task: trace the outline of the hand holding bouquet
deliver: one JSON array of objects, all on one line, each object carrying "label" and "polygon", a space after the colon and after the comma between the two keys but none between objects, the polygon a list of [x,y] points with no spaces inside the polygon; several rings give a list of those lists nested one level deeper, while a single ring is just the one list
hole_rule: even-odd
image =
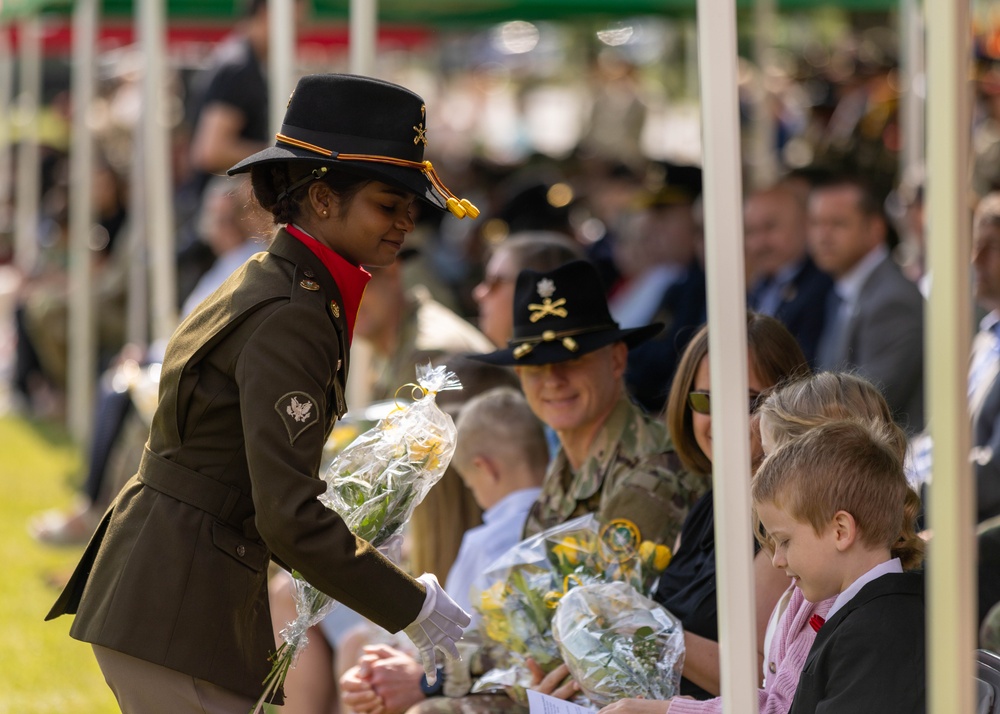
[{"label": "hand holding bouquet", "polygon": [[669,562],[671,552],[665,546],[640,541],[640,534],[634,525],[622,518],[603,525],[594,514],[589,514],[543,532],[516,545],[488,568],[481,582],[487,585],[481,592],[480,627],[489,655],[496,666],[479,679],[472,691],[483,692],[502,687],[516,702],[526,703],[525,690],[533,681],[525,660],[531,658],[545,671],[552,671],[560,661],[560,655],[552,634],[552,620],[565,594],[578,586],[611,581],[623,581],[645,591]]},{"label": "hand holding bouquet", "polygon": [[[456,432],[452,418],[437,407],[434,397],[441,390],[462,388],[455,376],[443,367],[417,366],[418,385],[413,385],[416,400],[391,412],[373,427],[359,436],[334,458],[323,477],[328,489],[318,498],[324,505],[338,513],[353,533],[378,547],[387,549],[398,537],[415,508],[444,473],[454,453]],[[280,632],[285,640],[272,658],[273,667],[265,682],[265,690],[253,711],[257,713],[282,685],[298,654],[307,644],[306,632],[326,616],[337,604],[334,600],[305,581],[298,572],[293,572],[297,619]]]},{"label": "hand holding bouquet", "polygon": [[623,698],[664,700],[677,694],[682,673],[685,647],[682,627],[678,619],[660,605],[636,592],[634,588],[622,581],[576,587],[561,600],[553,621],[553,633],[561,655],[575,680],[591,703],[601,707]]}]

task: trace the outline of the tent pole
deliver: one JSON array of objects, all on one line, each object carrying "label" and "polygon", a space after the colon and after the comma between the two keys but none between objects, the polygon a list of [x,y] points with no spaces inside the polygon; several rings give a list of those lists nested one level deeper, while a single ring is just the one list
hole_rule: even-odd
[{"label": "tent pole", "polygon": [[42,87],[41,64],[41,20],[37,15],[23,19],[19,25],[20,63],[19,82],[19,94],[17,102],[18,133],[15,241],[15,263],[24,275],[30,274],[37,264],[38,252],[39,207],[41,195],[40,178],[40,152],[38,131],[40,94]]},{"label": "tent pole", "polygon": [[279,132],[289,98],[294,88],[296,28],[295,21],[295,12],[296,0],[271,0],[268,11],[269,15],[268,83],[269,87],[269,111],[270,123],[273,132]]},{"label": "tent pole", "polygon": [[168,339],[177,323],[176,259],[173,208],[172,177],[169,144],[171,131],[167,97],[168,84],[165,69],[165,11],[164,0],[144,0],[138,4],[139,38],[146,61],[146,75],[143,82],[143,149],[145,153],[145,174],[144,178],[147,240],[150,247],[152,299],[152,335],[154,339]]},{"label": "tent pole", "polygon": [[94,206],[91,193],[95,145],[88,121],[95,94],[95,64],[97,40],[98,8],[97,0],[77,0],[72,16],[73,38],[72,100],[74,109],[71,129],[69,215],[69,296],[68,315],[69,319],[67,393],[67,414],[70,431],[78,443],[86,443],[92,414],[97,363],[96,325],[93,296],[92,255],[90,237],[94,221]]},{"label": "tent pole", "polygon": [[349,65],[351,73],[375,77],[376,67],[375,59],[377,40],[377,24],[378,4],[377,0],[351,0],[350,4],[349,41]]},{"label": "tent pole", "polygon": [[[4,121],[0,122],[0,220],[6,228],[13,216],[12,192],[13,184],[11,173],[13,167],[11,138],[11,117]],[[13,75],[14,65],[10,40],[10,28],[6,25],[0,25],[0,106],[13,107]]]},{"label": "tent pole", "polygon": [[970,63],[968,0],[927,0],[928,97],[928,171],[927,175],[929,267],[933,280],[927,316],[928,327],[925,340],[928,410],[934,446],[934,478],[930,487],[929,524],[934,534],[930,549],[927,621],[928,713],[974,712],[975,596],[975,496],[969,459],[970,437],[966,376],[971,334],[970,318],[969,263],[971,253],[969,205],[970,99],[968,85]]},{"label": "tent pole", "polygon": [[903,90],[901,97],[902,104],[900,113],[902,137],[901,182],[910,183],[922,180],[925,163],[925,137],[924,133],[925,111],[925,93],[922,86],[926,69],[924,59],[924,25],[921,10],[920,0],[901,0],[900,26],[901,48],[900,70]]},{"label": "tent pole", "polygon": [[713,400],[721,397],[719,409],[713,409],[712,442],[728,446],[713,453],[716,561],[720,646],[721,691],[725,713],[757,714],[757,670],[750,486],[751,475],[746,398],[748,392],[745,284],[741,195],[741,153],[737,91],[736,18],[734,1],[698,0],[698,64],[700,72],[702,140],[705,178],[704,201],[708,315],[711,337],[709,355]]},{"label": "tent pole", "polygon": [[778,165],[776,158],[775,131],[776,121],[772,110],[767,80],[768,72],[772,64],[773,29],[777,21],[776,0],[755,0],[753,16],[754,27],[753,46],[755,61],[758,69],[757,94],[753,109],[752,142],[752,154],[750,162],[750,181],[752,188],[762,188],[771,184],[777,179]]}]

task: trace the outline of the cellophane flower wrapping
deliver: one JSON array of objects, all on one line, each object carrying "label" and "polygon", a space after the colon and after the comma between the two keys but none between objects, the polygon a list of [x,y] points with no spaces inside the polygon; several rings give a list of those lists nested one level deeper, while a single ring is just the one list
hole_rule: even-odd
[{"label": "cellophane flower wrapping", "polygon": [[563,596],[574,588],[595,583],[623,580],[646,593],[669,562],[670,552],[666,546],[642,541],[637,527],[622,518],[604,524],[592,513],[540,533],[517,544],[487,568],[480,582],[483,586],[477,609],[480,614],[479,626],[487,656],[494,666],[480,677],[472,689],[473,693],[502,690],[519,703],[527,705],[526,688],[532,684],[532,675],[525,662],[530,657],[545,671],[553,670],[560,663],[560,654],[552,633],[552,621]]},{"label": "cellophane flower wrapping", "polygon": [[[456,442],[456,430],[452,418],[437,406],[435,396],[439,391],[462,388],[458,379],[444,367],[427,365],[417,365],[417,385],[410,385],[415,400],[394,410],[336,454],[322,477],[327,482],[327,491],[318,498],[327,507],[337,512],[354,534],[376,546],[390,559],[397,560],[399,538],[414,509],[443,475],[453,455]],[[336,601],[308,583],[299,573],[293,572],[297,617],[281,631],[284,642],[272,658],[273,667],[265,683],[265,690],[253,711],[258,712],[282,685],[298,654],[308,643],[306,632],[324,618],[337,605]]]},{"label": "cellophane flower wrapping", "polygon": [[662,606],[637,592],[634,587],[623,581],[581,586],[572,590],[561,600],[553,621],[553,632],[560,654],[583,693],[594,706],[601,707],[624,698],[663,700],[676,695],[679,690],[685,651],[683,631],[680,621]]}]

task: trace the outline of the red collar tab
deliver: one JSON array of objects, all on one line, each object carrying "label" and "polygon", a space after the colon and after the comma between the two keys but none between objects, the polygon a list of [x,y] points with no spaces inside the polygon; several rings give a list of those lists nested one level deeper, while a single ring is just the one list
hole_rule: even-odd
[{"label": "red collar tab", "polygon": [[348,330],[348,342],[351,343],[357,313],[366,287],[371,275],[364,269],[349,262],[332,249],[293,225],[289,223],[286,227],[287,232],[298,239],[314,253],[328,270],[339,288],[343,302],[343,312]]}]

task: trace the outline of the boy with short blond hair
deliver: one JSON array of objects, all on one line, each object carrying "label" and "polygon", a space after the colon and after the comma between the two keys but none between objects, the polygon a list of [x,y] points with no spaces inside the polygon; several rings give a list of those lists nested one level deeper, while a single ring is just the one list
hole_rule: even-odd
[{"label": "boy with short blond hair", "polygon": [[773,565],[786,571],[810,602],[837,597],[824,622],[813,623],[819,631],[806,660],[790,712],[924,712],[926,707],[923,575],[903,570],[919,565],[924,545],[913,529],[916,513],[897,448],[897,426],[838,420],[815,428],[778,448],[763,462],[754,479],[752,489],[755,516],[763,528],[762,543],[772,554]]}]

